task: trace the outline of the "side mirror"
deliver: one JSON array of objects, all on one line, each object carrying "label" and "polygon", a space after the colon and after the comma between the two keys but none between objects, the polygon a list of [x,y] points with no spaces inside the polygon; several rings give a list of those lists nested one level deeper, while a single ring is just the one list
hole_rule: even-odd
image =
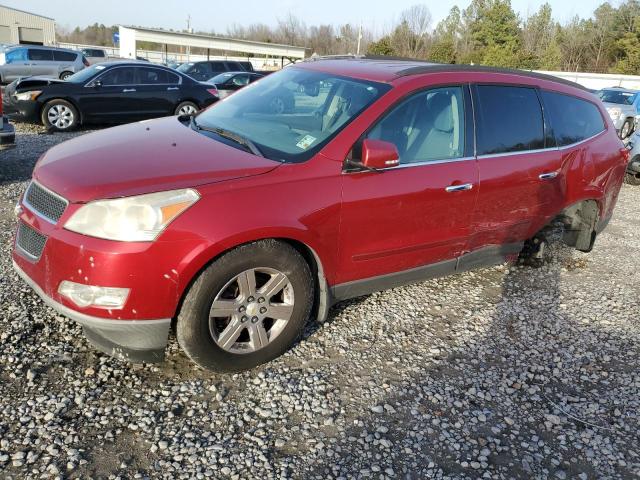
[{"label": "side mirror", "polygon": [[367,170],[378,170],[398,166],[400,158],[397,148],[393,143],[381,140],[371,139],[365,139],[362,144],[361,163]]},{"label": "side mirror", "polygon": [[97,80],[93,83],[93,85],[95,88],[99,88],[103,86],[102,81],[98,80]]}]

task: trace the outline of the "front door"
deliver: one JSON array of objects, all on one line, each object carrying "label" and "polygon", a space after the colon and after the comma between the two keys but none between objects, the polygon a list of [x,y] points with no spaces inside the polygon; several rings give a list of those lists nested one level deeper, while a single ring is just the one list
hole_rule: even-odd
[{"label": "front door", "polygon": [[[337,281],[337,296],[344,298],[360,293],[407,282],[429,275],[429,271],[436,275],[453,272],[456,259],[466,247],[476,200],[478,183],[477,163],[473,155],[472,113],[467,86],[434,87],[415,93],[393,108],[366,134],[365,138],[384,140],[395,144],[400,155],[400,165],[380,172],[346,171],[343,177],[343,201],[339,247],[340,265]],[[357,145],[353,153],[357,158]]]},{"label": "front door", "polygon": [[140,104],[138,92],[135,80],[135,66],[118,66],[110,69],[87,84],[79,98],[80,108],[86,119],[95,122],[115,123],[140,119]]}]

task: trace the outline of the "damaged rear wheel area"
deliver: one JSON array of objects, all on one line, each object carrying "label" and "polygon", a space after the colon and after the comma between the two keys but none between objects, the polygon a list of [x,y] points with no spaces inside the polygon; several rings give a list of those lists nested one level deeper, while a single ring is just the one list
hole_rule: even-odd
[{"label": "damaged rear wheel area", "polygon": [[524,246],[519,256],[518,263],[537,268],[548,262],[552,257],[556,246],[562,245],[574,248],[579,251],[587,253],[592,250],[597,236],[597,227],[599,216],[598,204],[593,200],[588,200],[572,205],[566,209],[533,237],[525,242]]}]

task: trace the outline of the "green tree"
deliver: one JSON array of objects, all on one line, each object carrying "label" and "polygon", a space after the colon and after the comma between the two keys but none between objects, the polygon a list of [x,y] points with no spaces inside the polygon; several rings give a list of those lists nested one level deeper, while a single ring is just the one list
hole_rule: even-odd
[{"label": "green tree", "polygon": [[368,48],[367,53],[371,55],[378,55],[391,56],[396,54],[391,46],[391,44],[389,36],[386,36],[375,42],[370,43]]}]

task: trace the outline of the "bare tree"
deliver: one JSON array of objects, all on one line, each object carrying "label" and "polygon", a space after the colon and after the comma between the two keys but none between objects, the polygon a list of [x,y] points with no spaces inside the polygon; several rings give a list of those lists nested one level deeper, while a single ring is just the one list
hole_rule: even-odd
[{"label": "bare tree", "polygon": [[290,12],[282,19],[278,19],[277,34],[281,42],[291,45],[304,45],[306,38],[306,25],[297,17]]}]

